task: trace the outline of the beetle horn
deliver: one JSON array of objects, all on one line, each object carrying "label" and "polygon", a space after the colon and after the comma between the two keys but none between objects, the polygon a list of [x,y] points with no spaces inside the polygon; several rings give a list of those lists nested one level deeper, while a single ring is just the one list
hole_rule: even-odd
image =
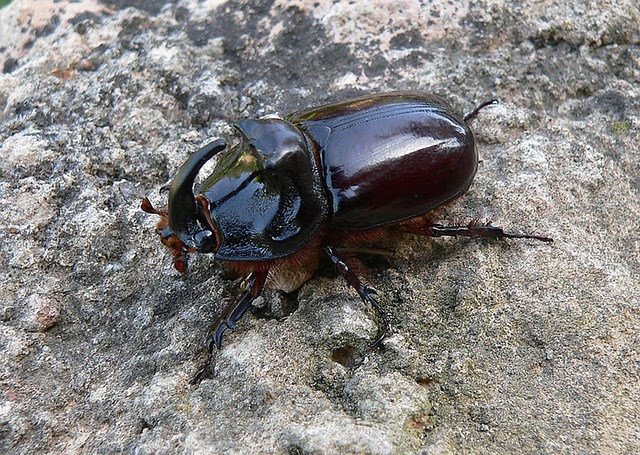
[{"label": "beetle horn", "polygon": [[[218,139],[203,147],[195,153],[183,164],[174,178],[170,188],[168,210],[169,225],[173,232],[189,247],[201,250],[205,239],[202,235],[208,236],[198,224],[198,208],[193,192],[193,184],[200,169],[209,159],[226,148],[225,140]],[[212,235],[209,230],[208,235]]]}]

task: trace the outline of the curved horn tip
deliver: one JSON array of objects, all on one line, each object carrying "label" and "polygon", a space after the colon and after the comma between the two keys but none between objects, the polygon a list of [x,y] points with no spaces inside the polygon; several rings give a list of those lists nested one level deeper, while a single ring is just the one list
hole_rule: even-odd
[{"label": "curved horn tip", "polygon": [[203,147],[190,156],[184,164],[179,169],[172,182],[169,194],[169,204],[168,208],[169,224],[174,233],[190,247],[197,247],[196,234],[202,230],[198,222],[198,209],[193,191],[193,184],[198,173],[204,164],[215,155],[226,148],[226,142],[222,139],[216,139]]}]

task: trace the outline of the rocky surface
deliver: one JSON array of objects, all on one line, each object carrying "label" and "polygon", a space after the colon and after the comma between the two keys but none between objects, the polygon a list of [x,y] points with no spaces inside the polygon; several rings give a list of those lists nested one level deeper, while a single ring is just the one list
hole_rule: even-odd
[{"label": "rocky surface", "polygon": [[[5,453],[64,452],[209,453],[507,453],[637,453],[640,449],[640,308],[640,13],[636,0],[514,3],[500,0],[460,1],[219,1],[16,1],[0,11],[0,258],[1,357],[0,449]],[[246,315],[217,358],[217,375],[193,387],[187,381],[203,360],[202,342],[213,319],[238,290],[222,267],[207,256],[192,258],[188,275],[179,276],[153,232],[155,220],[138,209],[143,196],[162,206],[166,195],[159,192],[189,154],[215,136],[231,137],[230,122],[392,89],[420,89],[440,94],[464,112],[483,99],[498,98],[502,104],[484,111],[474,124],[482,161],[469,193],[442,213],[442,221],[488,219],[511,230],[547,234],[555,238],[553,246],[530,241],[489,242],[402,236],[385,246],[395,250],[394,258],[371,262],[366,273],[392,317],[394,331],[379,351],[366,348],[377,327],[373,315],[342,280],[325,273],[311,280],[294,295],[265,294],[273,316]]]}]

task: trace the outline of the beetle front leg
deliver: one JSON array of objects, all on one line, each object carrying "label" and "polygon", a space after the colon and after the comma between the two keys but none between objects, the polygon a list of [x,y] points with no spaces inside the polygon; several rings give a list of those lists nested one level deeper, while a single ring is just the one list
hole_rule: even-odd
[{"label": "beetle front leg", "polygon": [[211,370],[214,362],[215,352],[215,348],[220,349],[223,335],[227,329],[234,331],[238,322],[250,307],[252,303],[261,293],[264,287],[268,272],[264,271],[262,272],[252,272],[247,278],[248,282],[246,286],[247,288],[236,301],[227,307],[223,313],[218,323],[216,328],[206,341],[208,353],[208,357],[204,366],[198,370],[190,382],[192,384],[196,384],[203,378],[204,374]]},{"label": "beetle front leg", "polygon": [[390,324],[388,316],[379,303],[371,294],[377,294],[375,289],[366,286],[362,284],[358,276],[350,269],[346,263],[337,256],[333,248],[329,246],[324,246],[323,250],[327,256],[331,261],[338,272],[344,277],[348,284],[356,290],[364,302],[370,304],[383,321],[383,329],[376,339],[370,345],[371,349],[379,346],[382,341],[390,330]]},{"label": "beetle front leg", "polygon": [[267,271],[263,272],[253,272],[247,277],[245,286],[246,290],[241,295],[235,302],[228,306],[222,314],[219,322],[214,332],[207,341],[207,347],[212,352],[214,345],[220,350],[223,334],[228,329],[235,331],[237,323],[249,308],[254,300],[259,297],[263,289],[267,276]]}]

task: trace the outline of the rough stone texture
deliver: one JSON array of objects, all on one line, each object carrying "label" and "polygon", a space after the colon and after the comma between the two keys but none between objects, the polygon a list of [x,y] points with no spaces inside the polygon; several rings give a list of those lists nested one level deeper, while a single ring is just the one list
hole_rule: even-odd
[{"label": "rough stone texture", "polygon": [[[0,259],[1,357],[0,450],[4,453],[64,452],[211,453],[499,453],[637,453],[640,449],[640,264],[640,14],[637,0],[556,2],[459,1],[221,1],[16,1],[0,12]],[[208,257],[193,258],[187,277],[180,277],[153,233],[155,220],[137,208],[145,194],[161,206],[166,196],[159,193],[188,155],[214,136],[230,136],[232,119],[279,113],[355,95],[394,89],[423,89],[447,97],[461,112],[486,99],[499,98],[501,105],[484,111],[474,124],[482,160],[471,191],[441,215],[444,221],[486,218],[511,230],[547,234],[556,239],[552,246],[530,241],[491,242],[403,237],[385,246],[395,248],[395,258],[371,262],[366,275],[391,315],[394,330],[380,351],[366,348],[377,327],[371,313],[342,280],[325,274],[313,279],[292,297],[266,293],[276,318],[246,316],[218,356],[217,375],[195,387],[187,382],[204,358],[202,343],[210,323],[237,290],[221,266]]]}]

